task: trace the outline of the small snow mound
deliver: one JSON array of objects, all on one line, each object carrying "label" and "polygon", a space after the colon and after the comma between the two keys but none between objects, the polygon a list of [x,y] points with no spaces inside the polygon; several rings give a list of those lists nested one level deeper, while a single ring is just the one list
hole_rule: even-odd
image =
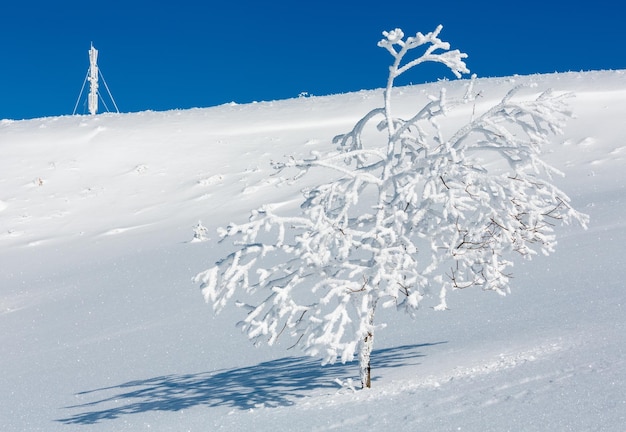
[{"label": "small snow mound", "polygon": [[148,171],[148,166],[143,164],[140,164],[135,167],[134,171],[140,174],[142,174]]},{"label": "small snow mound", "polygon": [[209,177],[198,180],[197,184],[201,186],[209,186],[217,184],[222,182],[224,178],[223,176],[218,174],[219,175],[214,175]]}]

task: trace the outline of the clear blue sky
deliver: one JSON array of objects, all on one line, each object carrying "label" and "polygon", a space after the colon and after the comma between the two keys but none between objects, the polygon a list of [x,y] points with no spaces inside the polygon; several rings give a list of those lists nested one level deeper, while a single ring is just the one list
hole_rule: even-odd
[{"label": "clear blue sky", "polygon": [[[100,52],[99,66],[121,112],[214,106],[233,101],[240,103],[296,97],[301,92],[323,95],[384,87],[390,55],[376,45],[382,31],[400,27],[407,33],[432,31],[440,22],[445,27],[440,37],[468,54],[467,65],[480,77],[588,70],[626,68],[626,27],[623,15],[614,1],[602,0],[584,2],[543,0],[505,1],[406,1],[322,0],[312,1],[112,0],[100,1],[80,0],[7,0],[0,7],[0,118],[18,119],[72,114],[89,65],[87,52],[92,41]],[[441,66],[413,70],[406,78],[406,82],[420,83],[453,76]],[[77,113],[87,113],[86,105],[80,102]]]}]

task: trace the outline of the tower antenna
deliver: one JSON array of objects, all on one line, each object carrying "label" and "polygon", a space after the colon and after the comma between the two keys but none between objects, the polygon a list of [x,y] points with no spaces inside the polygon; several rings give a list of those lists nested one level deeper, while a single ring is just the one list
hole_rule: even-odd
[{"label": "tower antenna", "polygon": [[94,47],[92,42],[89,52],[90,63],[89,74],[90,92],[88,98],[88,108],[91,115],[96,115],[98,108],[98,67],[97,63],[98,51]]},{"label": "tower antenna", "polygon": [[117,113],[119,113],[119,110],[99,68],[97,63],[98,51],[91,42],[91,46],[89,52],[90,65],[84,82],[73,112],[73,116],[75,114],[80,100],[81,99],[86,82],[89,81],[90,85],[90,90],[88,96],[88,110],[91,115],[95,115],[98,110],[98,103],[101,99],[108,113],[108,108],[101,96],[99,90],[99,78],[102,78],[104,85]]}]

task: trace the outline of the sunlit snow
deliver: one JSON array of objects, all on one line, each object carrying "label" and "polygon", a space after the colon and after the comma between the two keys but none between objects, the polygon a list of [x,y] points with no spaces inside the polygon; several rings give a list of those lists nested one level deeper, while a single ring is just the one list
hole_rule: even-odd
[{"label": "sunlit snow", "polygon": [[[217,243],[216,228],[247,219],[250,210],[268,202],[296,207],[302,185],[327,179],[312,176],[297,184],[284,183],[273,171],[270,162],[334,149],[331,138],[350,129],[361,116],[383,103],[381,90],[179,111],[53,117],[22,121],[0,120],[0,431],[193,431],[290,430],[587,431],[623,431],[626,420],[626,293],[624,286],[626,220],[626,70],[483,79],[476,81],[477,102],[449,113],[451,128],[498,102],[515,83],[536,82],[538,91],[574,92],[570,105],[574,114],[561,137],[545,150],[547,161],[566,175],[554,181],[572,198],[572,205],[591,216],[588,231],[576,226],[556,227],[558,242],[555,254],[516,264],[511,295],[503,297],[473,289],[449,293],[448,310],[439,312],[425,306],[415,321],[394,311],[385,311],[386,328],[378,330],[373,357],[373,389],[353,392],[349,380],[359,381],[356,363],[321,366],[319,360],[282,346],[253,348],[235,326],[245,312],[232,307],[215,317],[191,278],[222,256],[223,245]],[[398,88],[394,106],[398,115],[411,114],[443,86],[451,94],[463,94],[465,80]]]}]

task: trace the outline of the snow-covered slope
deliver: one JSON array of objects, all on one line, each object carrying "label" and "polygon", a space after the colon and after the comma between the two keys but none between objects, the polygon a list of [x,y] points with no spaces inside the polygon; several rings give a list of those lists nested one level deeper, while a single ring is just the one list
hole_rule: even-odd
[{"label": "snow-covered slope", "polygon": [[[357,377],[355,364],[327,366],[280,346],[253,348],[234,326],[242,311],[229,310],[215,318],[190,279],[220,256],[220,245],[213,241],[192,243],[193,227],[200,219],[214,240],[215,227],[246,219],[248,211],[263,203],[295,200],[302,185],[282,185],[270,168],[270,161],[332,149],[331,137],[349,130],[363,114],[382,103],[381,91],[179,111],[47,118],[24,121],[0,121],[0,431],[110,430],[350,430],[575,431],[623,431],[626,423],[626,296],[624,288],[626,221],[626,70],[487,79],[477,81],[478,103],[449,114],[451,129],[498,101],[516,83],[534,81],[542,88],[575,93],[570,105],[575,115],[561,138],[546,150],[546,159],[567,175],[555,181],[572,197],[574,205],[591,216],[590,228],[564,227],[556,230],[560,239],[556,254],[516,265],[513,293],[505,298],[475,290],[452,293],[446,313],[424,309],[415,321],[389,310],[384,318],[389,327],[379,331],[373,361],[374,389],[354,392],[333,382]],[[442,85],[452,94],[462,94],[466,81],[443,82],[397,89],[396,112],[409,114]]]}]

